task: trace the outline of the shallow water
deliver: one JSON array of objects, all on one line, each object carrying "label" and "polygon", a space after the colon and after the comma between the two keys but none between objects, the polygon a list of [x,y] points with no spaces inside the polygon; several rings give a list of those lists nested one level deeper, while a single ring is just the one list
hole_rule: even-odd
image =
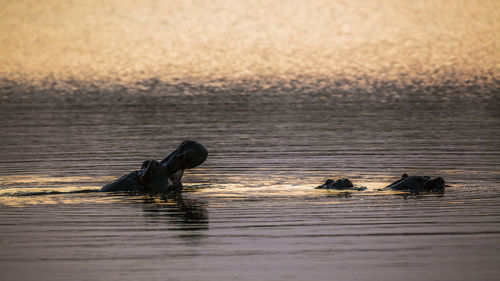
[{"label": "shallow water", "polygon": [[[105,95],[84,94],[64,95],[48,92],[42,95],[31,94],[28,99],[8,97],[0,106],[0,214],[0,269],[5,280],[136,280],[140,278],[164,280],[367,280],[444,280],[496,280],[499,273],[500,235],[500,171],[500,132],[499,99],[494,95],[421,95],[417,93],[348,95],[322,92],[303,94],[277,92],[273,93],[175,94],[129,94],[116,92]],[[97,193],[97,189],[122,174],[138,168],[144,159],[161,159],[184,138],[196,139],[207,146],[210,156],[203,165],[187,173],[185,180],[186,191],[179,197],[168,197]],[[374,190],[391,182],[403,172],[443,177],[451,185],[444,194],[410,195]],[[327,178],[350,177],[355,184],[367,186],[369,191],[339,192],[313,189]]]}]

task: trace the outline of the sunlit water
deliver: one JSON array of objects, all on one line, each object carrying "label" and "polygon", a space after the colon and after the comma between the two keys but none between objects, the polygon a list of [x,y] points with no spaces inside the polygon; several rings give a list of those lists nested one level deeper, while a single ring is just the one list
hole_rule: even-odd
[{"label": "sunlit water", "polygon": [[[18,103],[10,100],[1,104],[0,186],[1,272],[11,280],[74,280],[89,279],[112,280],[163,279],[182,280],[373,280],[419,280],[468,279],[495,280],[499,272],[500,228],[499,143],[500,135],[499,100],[457,96],[441,99],[436,95],[414,99],[409,95],[393,96],[389,101],[331,93],[297,94],[279,92],[275,94],[239,93],[164,96],[111,93],[106,97],[91,94],[68,96],[47,93]],[[186,191],[178,198],[102,194],[95,191],[109,181],[139,167],[143,159],[161,159],[184,138],[195,139],[206,145],[210,153],[206,163],[185,175]],[[451,185],[444,194],[413,196],[375,190],[400,176],[402,172],[443,177]],[[333,192],[312,189],[327,178],[350,177],[354,183],[369,187],[365,192]]]},{"label": "sunlit water", "polygon": [[[494,1],[132,1],[2,1],[0,11],[0,280],[497,280],[500,273],[500,154],[499,5]],[[126,173],[138,169],[144,159],[162,159],[184,139],[194,139],[205,145],[210,153],[206,163],[184,175],[185,192],[177,196],[156,196],[100,193],[98,188]],[[450,186],[441,194],[414,195],[377,190],[404,174],[442,176]],[[346,177],[368,190],[343,192],[313,189],[329,178]]]},{"label": "sunlit water", "polygon": [[467,80],[498,78],[500,57],[500,9],[497,0],[469,1],[465,0],[447,1],[422,0],[416,1],[382,0],[317,0],[313,1],[287,0],[226,1],[222,0],[154,1],[117,0],[101,1],[94,0],[82,1],[58,0],[44,1],[27,0],[23,1],[0,1],[0,75],[18,79],[33,79],[56,78],[56,83],[61,83],[60,78],[96,80],[132,83],[141,79],[155,78],[166,81],[191,79],[209,81],[216,79],[248,79],[256,76],[291,79],[297,76],[360,78],[387,80],[409,83],[414,79],[424,79],[427,84],[440,82],[444,79]]}]

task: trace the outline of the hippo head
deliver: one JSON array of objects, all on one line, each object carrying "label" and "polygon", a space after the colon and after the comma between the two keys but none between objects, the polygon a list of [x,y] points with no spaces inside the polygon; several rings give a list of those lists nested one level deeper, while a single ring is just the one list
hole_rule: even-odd
[{"label": "hippo head", "polygon": [[174,173],[180,169],[184,170],[187,169],[191,169],[201,164],[207,159],[208,153],[204,146],[195,141],[187,140],[182,142],[176,150],[168,157],[162,161],[162,164],[167,167],[169,172]]},{"label": "hippo head", "polygon": [[166,192],[171,184],[171,182],[169,178],[169,174],[167,168],[162,166],[159,161],[153,160],[148,160],[143,163],[143,166],[147,166],[141,170],[142,173],[139,178],[142,184],[146,187],[145,191],[152,193],[161,193]]},{"label": "hippo head", "polygon": [[441,191],[445,189],[445,182],[443,178],[442,177],[438,177],[434,179],[429,179],[424,185],[424,190],[429,191]]}]

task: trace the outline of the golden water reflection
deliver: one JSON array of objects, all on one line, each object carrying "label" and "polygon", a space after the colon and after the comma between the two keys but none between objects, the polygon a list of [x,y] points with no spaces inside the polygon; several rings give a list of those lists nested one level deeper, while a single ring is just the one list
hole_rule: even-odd
[{"label": "golden water reflection", "polygon": [[291,78],[303,75],[330,77],[334,75],[350,76],[367,74],[380,79],[392,79],[403,74],[412,77],[426,76],[426,79],[439,79],[448,75],[471,74],[491,77],[499,74],[500,8],[496,0],[470,1],[435,1],[431,0],[411,1],[361,0],[353,1],[338,0],[298,1],[203,1],[136,1],[132,0],[98,1],[72,1],[66,0],[30,1],[0,1],[0,76],[16,79],[59,78],[96,79],[130,81],[153,78],[165,81],[197,79],[211,80],[221,78],[237,79],[260,76]]},{"label": "golden water reflection", "polygon": [[[37,185],[53,183],[60,183],[83,182],[92,182],[96,180],[96,178],[85,176],[70,176],[58,177],[46,175],[0,175],[0,186],[12,185],[13,184],[28,184],[36,186]],[[106,180],[109,181],[115,178],[110,176],[108,177],[99,177],[97,180]]]},{"label": "golden water reflection", "polygon": [[[107,182],[116,179],[112,177],[59,177],[44,175],[21,175],[17,176],[0,176],[0,205],[11,207],[24,207],[32,205],[88,204],[130,203],[133,198],[149,197],[148,202],[156,204],[172,204],[172,202],[164,200],[163,196],[138,195],[107,193],[98,193],[102,185],[94,183]],[[295,198],[315,198],[332,197],[369,196],[386,194],[398,194],[398,192],[378,191],[377,189],[385,186],[393,180],[389,177],[379,180],[365,180],[355,181],[355,185],[368,187],[367,191],[325,190],[313,189],[323,182],[316,179],[308,183],[301,179],[292,180],[292,177],[288,178],[278,175],[276,176],[256,176],[234,177],[226,179],[226,183],[209,184],[193,181],[185,184],[185,194],[199,198],[214,199],[227,201],[244,200],[271,200],[276,199],[285,200]],[[221,202],[214,202],[215,206]],[[332,203],[338,203],[335,199]],[[326,204],[331,203],[320,201]]]}]

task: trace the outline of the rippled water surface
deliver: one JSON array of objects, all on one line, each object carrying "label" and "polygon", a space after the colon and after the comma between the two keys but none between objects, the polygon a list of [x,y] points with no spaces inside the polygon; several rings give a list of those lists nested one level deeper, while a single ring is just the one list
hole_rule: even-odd
[{"label": "rippled water surface", "polygon": [[[498,280],[500,264],[500,13],[499,1],[393,1],[389,0],[245,1],[135,1],[131,0],[109,1],[0,1],[0,280],[12,280],[433,280]],[[195,139],[210,151],[206,163],[184,175],[185,190],[179,195],[159,196],[98,193],[101,186],[139,167],[145,159],[162,159],[184,139]],[[404,174],[443,177],[448,185],[444,193],[412,195],[378,190]],[[329,178],[350,178],[355,185],[368,187],[366,191],[333,191],[313,189]]]},{"label": "rippled water surface", "polygon": [[[338,95],[334,93],[292,94],[278,92],[274,94],[238,93],[191,95],[147,95],[112,93],[105,97],[88,94],[64,96],[48,93],[23,100],[8,99],[1,104],[0,188],[1,272],[11,280],[95,280],[136,280],[140,278],[164,280],[356,280],[365,279],[394,280],[495,279],[498,275],[500,239],[499,155],[500,123],[498,98],[431,95]],[[210,155],[205,164],[187,174],[185,180],[186,191],[180,196],[171,197],[106,194],[96,192],[102,185],[127,172],[138,168],[143,159],[163,157],[185,138],[195,139],[206,145]],[[444,177],[451,186],[444,193],[413,196],[375,190],[400,176],[402,172]],[[338,192],[312,189],[327,178],[350,177],[356,184],[368,186],[368,192]]]}]

